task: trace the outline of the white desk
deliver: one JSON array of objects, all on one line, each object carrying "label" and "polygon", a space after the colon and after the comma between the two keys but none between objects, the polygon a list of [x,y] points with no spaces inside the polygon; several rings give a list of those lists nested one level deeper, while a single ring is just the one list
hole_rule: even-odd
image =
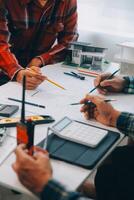
[{"label": "white desk", "polygon": [[[46,109],[43,109],[27,105],[26,108],[27,114],[31,115],[38,114],[48,114],[53,116],[57,120],[58,120],[65,116],[68,116],[74,119],[97,125],[102,127],[106,127],[93,121],[89,121],[85,120],[80,112],[79,113],[80,106],[70,106],[69,104],[74,102],[78,102],[91,88],[93,88],[93,78],[87,76],[85,81],[80,80],[63,74],[64,71],[70,71],[70,69],[60,67],[60,65],[56,65],[50,66],[42,68],[43,73],[47,75],[51,79],[55,81],[64,86],[67,89],[64,91],[47,82],[42,83],[39,88],[34,91],[27,91],[26,96],[28,101],[38,103],[46,106]],[[52,160],[53,172],[53,177],[57,180],[64,184],[68,189],[75,190],[92,172],[92,170],[88,170],[60,161]],[[4,162],[0,167],[0,184],[5,186],[27,194],[32,194],[20,184],[16,176],[11,167],[11,165],[15,159],[13,152]],[[3,94],[0,98],[2,102],[20,105],[19,103],[14,102],[7,99],[9,97],[13,97],[21,99],[21,85],[12,82],[0,87],[0,93]],[[132,103],[134,100],[134,95],[131,95],[131,99],[126,95],[111,95],[111,98],[116,98],[117,102],[113,102],[114,106],[122,110],[131,111],[134,107]],[[35,132],[35,143],[37,143],[46,136],[46,132],[48,125],[41,125],[36,127]],[[123,138],[121,133],[121,137],[116,143],[103,158],[104,159],[112,150]],[[15,128],[12,128],[10,133],[11,137],[16,137],[16,132]],[[113,128],[107,127],[109,129],[116,130]],[[20,115],[20,110],[16,115]],[[33,199],[35,198],[33,195]]]}]

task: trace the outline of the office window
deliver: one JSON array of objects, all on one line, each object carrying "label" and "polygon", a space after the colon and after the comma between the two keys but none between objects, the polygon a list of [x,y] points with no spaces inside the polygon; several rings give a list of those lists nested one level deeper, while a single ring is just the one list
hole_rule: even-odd
[{"label": "office window", "polygon": [[78,24],[79,30],[89,31],[93,31],[116,34],[117,35],[134,36],[134,27],[133,23],[134,19],[134,0],[78,0],[78,9],[79,17]]}]

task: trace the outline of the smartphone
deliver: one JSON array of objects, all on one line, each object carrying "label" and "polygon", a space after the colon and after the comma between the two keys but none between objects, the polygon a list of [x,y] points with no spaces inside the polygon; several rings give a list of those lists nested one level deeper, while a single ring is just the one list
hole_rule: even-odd
[{"label": "smartphone", "polygon": [[13,105],[4,104],[0,104],[0,116],[5,117],[9,117],[15,113],[19,110],[19,106]]},{"label": "smartphone", "polygon": [[[26,122],[27,120],[31,120],[33,121],[35,125],[40,124],[44,124],[51,123],[55,121],[54,118],[49,115],[37,115],[33,116],[27,116],[26,118]],[[21,122],[20,121],[20,118],[3,118],[1,119],[0,120],[0,127],[4,127],[2,126],[9,127],[15,127],[17,123]]]}]

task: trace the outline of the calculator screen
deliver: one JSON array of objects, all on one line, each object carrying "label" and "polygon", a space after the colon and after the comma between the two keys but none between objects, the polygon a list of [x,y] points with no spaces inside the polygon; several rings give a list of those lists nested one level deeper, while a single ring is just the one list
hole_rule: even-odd
[{"label": "calculator screen", "polygon": [[56,131],[60,131],[70,124],[70,123],[73,121],[68,118],[66,116],[64,119],[59,122],[55,125],[53,127]]}]

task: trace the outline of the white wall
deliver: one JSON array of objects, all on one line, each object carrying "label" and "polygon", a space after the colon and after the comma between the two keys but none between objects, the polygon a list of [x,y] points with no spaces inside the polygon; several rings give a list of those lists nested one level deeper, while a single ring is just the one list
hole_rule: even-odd
[{"label": "white wall", "polygon": [[107,57],[111,59],[113,59],[114,55],[118,50],[117,43],[127,41],[134,41],[134,0],[78,0],[78,12],[79,16],[78,21],[78,27],[80,36],[79,39],[81,41],[85,41],[90,42],[95,45],[103,46],[104,47],[108,47],[108,53]]}]

